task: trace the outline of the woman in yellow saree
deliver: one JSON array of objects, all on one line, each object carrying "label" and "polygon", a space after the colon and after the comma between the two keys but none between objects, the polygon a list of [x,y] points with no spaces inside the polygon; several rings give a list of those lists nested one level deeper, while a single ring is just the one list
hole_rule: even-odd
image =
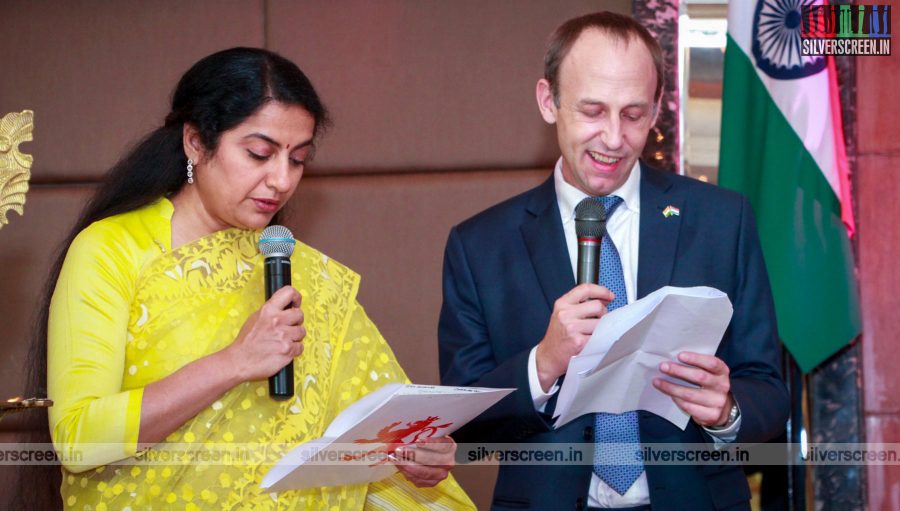
[{"label": "woman in yellow saree", "polygon": [[[150,135],[115,167],[76,227],[53,292],[48,321],[48,394],[56,403],[49,413],[51,435],[64,464],[61,493],[64,509],[101,511],[105,509],[474,509],[472,503],[448,473],[456,447],[449,438],[418,446],[397,474],[378,483],[267,494],[258,486],[269,467],[295,445],[321,436],[339,411],[385,383],[407,381],[391,350],[356,300],[359,275],[300,242],[292,255],[292,287],[282,288],[267,301],[263,293],[263,260],[256,247],[259,234],[292,195],[327,116],[309,81],[293,63],[265,50],[235,48],[212,55],[195,64],[179,82],[165,126]],[[268,398],[266,378],[294,359],[295,397],[282,402]]]}]

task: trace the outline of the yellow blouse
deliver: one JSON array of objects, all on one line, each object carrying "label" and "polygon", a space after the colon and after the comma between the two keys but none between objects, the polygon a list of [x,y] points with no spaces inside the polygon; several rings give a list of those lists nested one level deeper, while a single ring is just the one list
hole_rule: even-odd
[{"label": "yellow blouse", "polygon": [[256,248],[257,232],[226,229],[171,251],[172,203],[164,198],[146,207],[96,222],[77,235],[69,249],[51,302],[48,344],[48,395],[56,403],[50,410],[50,433],[63,461],[62,498],[67,509],[341,509],[475,509],[451,477],[431,489],[416,488],[399,474],[378,483],[263,494],[258,484],[270,466],[297,444],[321,436],[332,419],[344,408],[385,383],[408,381],[389,347],[356,300],[359,275],[300,242],[292,258],[292,283],[302,293],[307,334],[304,353],[295,361],[295,399],[279,402],[268,398],[266,381],[246,382],[235,387],[151,449],[137,453],[143,388],[194,360],[220,350],[233,341],[247,317],[263,304],[262,259]]}]

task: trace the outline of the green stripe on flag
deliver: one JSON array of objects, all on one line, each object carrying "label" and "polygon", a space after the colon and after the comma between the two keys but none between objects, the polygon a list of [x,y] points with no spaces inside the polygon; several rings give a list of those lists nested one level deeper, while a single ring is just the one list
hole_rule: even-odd
[{"label": "green stripe on flag", "polygon": [[804,372],[808,372],[853,339],[860,331],[860,318],[852,252],[846,230],[840,219],[840,203],[814,160],[773,100],[757,74],[751,60],[728,34],[724,75],[722,136],[720,154],[719,185],[747,194],[755,210],[763,251],[773,290],[780,337]]}]

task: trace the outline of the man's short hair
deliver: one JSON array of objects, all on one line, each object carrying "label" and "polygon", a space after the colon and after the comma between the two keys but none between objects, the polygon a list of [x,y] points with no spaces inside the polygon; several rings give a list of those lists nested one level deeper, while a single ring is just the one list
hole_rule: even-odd
[{"label": "man's short hair", "polygon": [[658,100],[662,93],[664,80],[663,69],[663,56],[662,49],[657,41],[646,28],[631,17],[607,11],[603,11],[573,18],[565,22],[554,31],[550,38],[544,61],[544,78],[549,82],[555,105],[559,107],[559,86],[558,82],[560,65],[581,33],[587,29],[597,29],[617,39],[627,42],[634,38],[642,41],[647,48],[652,58],[656,72],[657,78],[654,100]]}]

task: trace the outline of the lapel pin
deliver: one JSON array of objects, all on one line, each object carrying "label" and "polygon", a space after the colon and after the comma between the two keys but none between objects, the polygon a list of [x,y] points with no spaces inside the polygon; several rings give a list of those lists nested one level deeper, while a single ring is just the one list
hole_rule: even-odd
[{"label": "lapel pin", "polygon": [[663,216],[667,218],[671,217],[672,216],[679,216],[680,214],[680,209],[674,206],[670,205],[668,205],[662,212]]}]

